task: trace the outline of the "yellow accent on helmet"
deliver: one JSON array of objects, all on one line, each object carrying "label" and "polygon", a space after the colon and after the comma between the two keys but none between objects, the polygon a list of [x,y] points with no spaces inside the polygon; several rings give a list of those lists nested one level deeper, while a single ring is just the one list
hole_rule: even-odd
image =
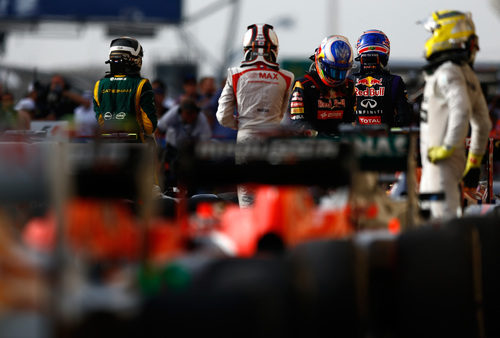
[{"label": "yellow accent on helmet", "polygon": [[[477,43],[477,37],[475,34],[475,26],[472,20],[470,11],[466,13],[454,10],[442,10],[433,12],[430,18],[424,24],[424,28],[431,32],[432,36],[425,42],[425,58],[429,59],[437,53],[454,50],[465,50],[468,48],[467,44],[471,36],[475,37]],[[479,49],[479,48],[476,42],[475,48]]]}]

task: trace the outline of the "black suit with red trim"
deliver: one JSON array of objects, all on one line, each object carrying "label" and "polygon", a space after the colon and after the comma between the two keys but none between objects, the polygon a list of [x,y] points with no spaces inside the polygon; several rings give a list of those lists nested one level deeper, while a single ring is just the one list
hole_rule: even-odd
[{"label": "black suit with red trim", "polygon": [[331,87],[324,85],[314,69],[296,81],[289,102],[289,117],[291,124],[305,130],[316,130],[319,134],[330,135],[334,135],[338,134],[338,126],[341,124],[354,122],[355,112],[355,100],[354,85],[352,80],[348,79],[342,84],[336,87]]}]

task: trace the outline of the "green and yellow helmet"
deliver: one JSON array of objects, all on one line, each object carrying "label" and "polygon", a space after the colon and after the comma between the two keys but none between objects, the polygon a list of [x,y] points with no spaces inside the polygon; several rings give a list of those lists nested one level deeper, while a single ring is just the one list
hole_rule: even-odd
[{"label": "green and yellow helmet", "polygon": [[472,20],[470,12],[462,12],[454,10],[442,10],[433,12],[424,25],[425,29],[432,33],[432,36],[426,41],[425,46],[424,55],[427,60],[431,59],[435,56],[444,52],[462,51],[470,52],[469,58],[473,61],[476,51],[479,50],[478,42],[478,38],[475,32],[475,26]]}]

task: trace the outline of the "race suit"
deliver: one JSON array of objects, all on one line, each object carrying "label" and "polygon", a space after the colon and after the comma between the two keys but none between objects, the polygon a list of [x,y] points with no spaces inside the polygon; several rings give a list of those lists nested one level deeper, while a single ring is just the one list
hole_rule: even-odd
[{"label": "race suit", "polygon": [[338,126],[342,123],[350,123],[354,122],[354,116],[355,106],[353,81],[349,78],[344,83],[337,87],[329,87],[323,84],[315,70],[312,70],[296,81],[289,101],[290,113],[289,117],[292,125],[304,130],[312,130],[318,132],[318,135],[333,135],[338,134]]},{"label": "race suit", "polygon": [[[420,193],[445,193],[444,201],[431,201],[429,205],[432,218],[453,218],[461,215],[461,197],[459,185],[465,168],[466,158],[465,140],[468,134],[470,123],[470,150],[475,154],[483,154],[486,148],[487,139],[491,126],[487,105],[479,81],[470,66],[465,63],[461,64],[447,61],[431,71],[425,73],[425,83],[424,94],[421,111],[420,132],[420,146],[422,166],[422,173],[420,187]],[[446,146],[455,148],[451,156],[434,164],[429,161],[427,155],[430,146]]]},{"label": "race suit", "polygon": [[387,71],[382,70],[377,72],[361,72],[353,74],[356,97],[356,125],[386,125],[388,128],[409,126],[411,117],[411,107],[408,101],[408,97],[405,83],[400,76],[391,74]]},{"label": "race suit", "polygon": [[101,136],[107,137],[116,142],[144,143],[153,154],[153,162],[151,163],[153,182],[153,193],[155,196],[161,196],[159,179],[156,170],[157,165],[156,160],[157,147],[153,133],[157,126],[157,118],[152,87],[148,79],[140,77],[138,74],[134,75],[129,74],[127,75],[109,75],[97,81],[94,87],[94,98],[93,96],[94,109],[99,125]]},{"label": "race suit", "polygon": [[145,142],[145,136],[151,137],[157,125],[157,120],[154,101],[154,94],[149,80],[138,75],[109,75],[96,82],[94,89],[94,108],[99,125],[103,134],[124,134],[129,135],[133,138],[134,134],[137,142]]},{"label": "race suit", "polygon": [[[251,142],[259,138],[259,133],[262,127],[279,126],[287,107],[294,76],[291,72],[266,65],[263,61],[252,65],[228,68],[227,79],[220,98],[216,118],[222,126],[237,130],[236,143]],[[247,207],[251,205],[253,192],[248,186],[238,185],[238,192],[240,207]],[[236,164],[243,164],[247,160],[240,154],[236,153]]]}]

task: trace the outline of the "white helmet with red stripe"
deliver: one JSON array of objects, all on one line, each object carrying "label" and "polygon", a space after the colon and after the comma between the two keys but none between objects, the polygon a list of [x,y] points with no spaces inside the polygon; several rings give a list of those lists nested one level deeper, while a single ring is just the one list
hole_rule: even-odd
[{"label": "white helmet with red stripe", "polygon": [[270,66],[277,67],[278,63],[276,62],[277,58],[279,45],[278,38],[272,26],[268,24],[253,24],[247,27],[247,31],[243,38],[244,61],[242,61],[242,65],[251,65],[258,62],[262,62]]}]

